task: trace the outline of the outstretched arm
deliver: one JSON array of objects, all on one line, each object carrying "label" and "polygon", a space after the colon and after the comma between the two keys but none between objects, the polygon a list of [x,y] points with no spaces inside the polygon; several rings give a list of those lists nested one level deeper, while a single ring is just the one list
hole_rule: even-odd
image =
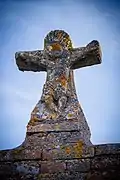
[{"label": "outstretched arm", "polygon": [[15,55],[16,63],[19,69],[19,70],[24,71],[46,71],[46,60],[44,56],[44,52],[42,50],[38,50],[36,51],[26,51],[16,52]]},{"label": "outstretched arm", "polygon": [[94,40],[93,41],[89,43],[86,47],[76,48],[71,51],[71,67],[72,69],[76,69],[79,68],[93,65],[98,64],[99,64],[101,63],[101,59],[102,57],[100,45],[98,41]]}]

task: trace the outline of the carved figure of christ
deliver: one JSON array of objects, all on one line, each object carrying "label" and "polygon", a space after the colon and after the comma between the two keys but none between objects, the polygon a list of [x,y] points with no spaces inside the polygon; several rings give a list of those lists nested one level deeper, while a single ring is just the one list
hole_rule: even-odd
[{"label": "carved figure of christ", "polygon": [[43,90],[42,96],[40,101],[45,104],[46,108],[51,112],[51,114],[57,115],[53,117],[55,118],[63,113],[65,109],[70,104],[71,100],[77,98],[76,96],[74,84],[73,74],[73,70],[76,69],[101,63],[101,51],[100,46],[98,41],[94,40],[95,41],[90,42],[87,46],[78,48],[68,49],[67,48],[63,46],[57,41],[57,44],[54,40],[52,43],[48,43],[45,48],[44,50],[30,51],[26,51],[18,52],[15,54],[16,62],[18,66],[19,70],[24,71],[35,71],[33,72],[45,71],[47,72],[47,76],[45,84]]}]

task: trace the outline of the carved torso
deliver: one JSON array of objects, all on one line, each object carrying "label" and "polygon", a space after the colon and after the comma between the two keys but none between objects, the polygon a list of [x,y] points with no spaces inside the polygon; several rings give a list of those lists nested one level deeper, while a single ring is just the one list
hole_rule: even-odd
[{"label": "carved torso", "polygon": [[[67,58],[60,58],[56,59],[56,61],[49,64],[47,70],[47,80],[50,81],[48,80],[53,81],[58,79],[63,75],[67,81],[67,78],[68,80],[69,74],[70,65],[69,61],[67,60],[65,59]],[[65,62],[67,61],[68,61],[69,62]]]}]

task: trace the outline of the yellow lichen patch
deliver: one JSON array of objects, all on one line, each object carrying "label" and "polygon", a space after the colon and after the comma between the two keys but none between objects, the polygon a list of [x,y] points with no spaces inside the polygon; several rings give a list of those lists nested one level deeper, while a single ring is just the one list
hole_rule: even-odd
[{"label": "yellow lichen patch", "polygon": [[53,102],[53,93],[54,95],[53,90],[52,88],[49,88],[49,92],[46,96],[45,94],[45,101],[46,105],[49,105],[47,106],[51,105],[51,102]]},{"label": "yellow lichen patch", "polygon": [[60,125],[58,123],[55,127],[56,130],[59,130],[60,129]]},{"label": "yellow lichen patch", "polygon": [[73,114],[69,113],[68,116],[69,118],[73,116]]},{"label": "yellow lichen patch", "polygon": [[52,113],[51,116],[51,117],[53,120],[56,119],[57,115],[56,113]]},{"label": "yellow lichen patch", "polygon": [[60,147],[60,149],[64,149],[65,148],[62,144]]},{"label": "yellow lichen patch", "polygon": [[68,82],[71,82],[71,79],[69,75]]},{"label": "yellow lichen patch", "polygon": [[67,84],[66,80],[62,79],[61,81],[61,85],[65,87],[67,86]]},{"label": "yellow lichen patch", "polygon": [[31,118],[28,124],[28,127],[30,125],[34,126],[36,121],[37,123],[39,120],[39,118],[38,118],[34,115],[31,114]]},{"label": "yellow lichen patch", "polygon": [[78,141],[74,146],[75,157],[78,158],[80,158],[82,156],[83,148],[83,142],[82,141]]},{"label": "yellow lichen patch", "polygon": [[45,179],[49,178],[50,173],[49,175],[49,173],[45,173],[43,174],[39,174],[38,176],[38,180],[42,180],[43,178],[47,178]]},{"label": "yellow lichen patch", "polygon": [[30,120],[27,126],[28,128],[30,125],[33,126],[35,125],[35,122],[31,120]]},{"label": "yellow lichen patch", "polygon": [[21,146],[20,148],[17,148],[13,150],[13,155],[20,155],[20,153],[25,149]]},{"label": "yellow lichen patch", "polygon": [[52,51],[53,47],[51,46],[49,46],[47,47],[49,51]]}]

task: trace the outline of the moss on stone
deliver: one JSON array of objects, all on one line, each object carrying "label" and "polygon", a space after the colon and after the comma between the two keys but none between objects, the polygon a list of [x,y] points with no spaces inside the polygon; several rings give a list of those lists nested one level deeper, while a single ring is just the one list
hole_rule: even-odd
[{"label": "moss on stone", "polygon": [[17,148],[13,150],[12,154],[15,155],[20,155],[20,154],[24,149],[24,147],[22,146],[19,148]]}]

